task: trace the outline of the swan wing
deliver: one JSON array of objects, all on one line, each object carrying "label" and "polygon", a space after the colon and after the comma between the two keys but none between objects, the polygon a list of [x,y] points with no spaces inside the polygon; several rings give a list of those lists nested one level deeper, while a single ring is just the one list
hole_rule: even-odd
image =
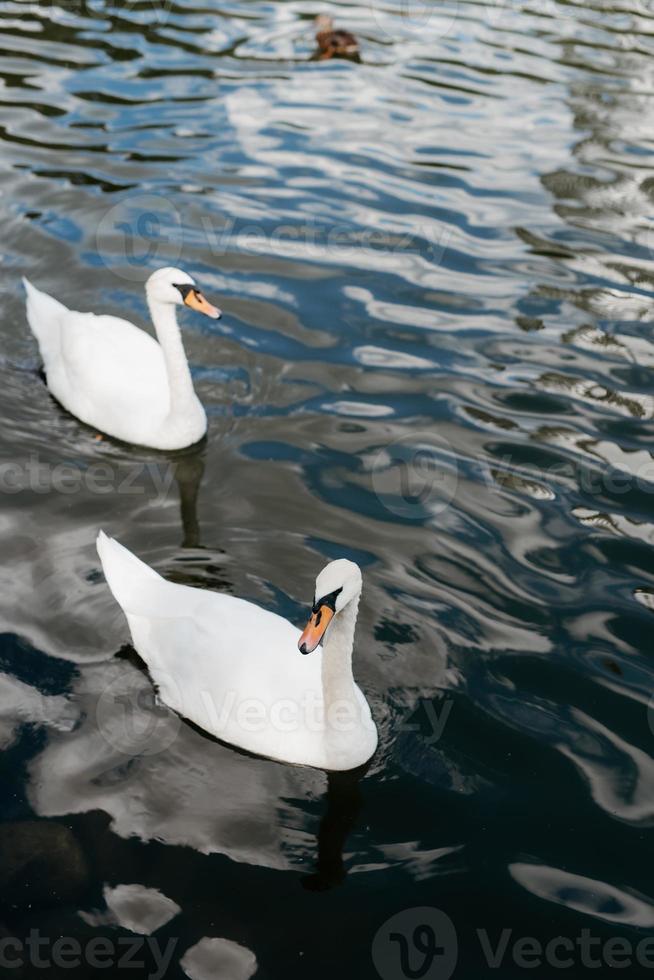
[{"label": "swan wing", "polygon": [[229,698],[234,713],[243,709],[244,700],[260,703],[267,709],[276,702],[321,697],[321,650],[306,658],[297,650],[300,630],[282,617],[243,599],[168,582],[124,547],[101,532],[96,543],[109,588],[127,616],[136,649],[148,665],[167,703],[214,734],[220,734],[226,726],[217,722],[226,709],[225,698]]},{"label": "swan wing", "polygon": [[376,749],[377,735],[367,702],[355,685],[355,697],[361,716],[352,728],[327,735],[322,686],[322,648],[305,657],[297,649],[300,631],[283,618],[242,599],[167,582],[125,548],[101,533],[98,539],[98,550],[109,586],[126,614],[135,648],[146,663],[164,703],[215,736],[254,753],[287,762],[331,769],[349,769],[366,761]]},{"label": "swan wing", "polygon": [[169,390],[164,359],[160,346],[151,336],[126,320],[117,317],[72,311],[25,280],[27,295],[27,313],[30,326],[38,341],[46,372],[48,387],[61,404],[81,420],[119,438],[134,440],[142,429],[147,430],[166,417],[169,406]]}]

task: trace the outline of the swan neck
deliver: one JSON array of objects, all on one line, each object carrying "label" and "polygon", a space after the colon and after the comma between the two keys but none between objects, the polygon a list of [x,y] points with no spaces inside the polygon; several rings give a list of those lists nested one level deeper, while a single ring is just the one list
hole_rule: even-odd
[{"label": "swan neck", "polygon": [[169,303],[163,303],[156,300],[148,299],[148,303],[152,320],[163,354],[168,378],[170,394],[170,414],[187,409],[190,404],[195,403],[196,398],[190,370],[184,348],[174,305]]},{"label": "swan neck", "polygon": [[328,711],[331,704],[341,700],[352,700],[355,696],[355,687],[352,669],[352,657],[360,594],[352,599],[334,618],[326,634],[322,658],[322,677],[324,705]]}]

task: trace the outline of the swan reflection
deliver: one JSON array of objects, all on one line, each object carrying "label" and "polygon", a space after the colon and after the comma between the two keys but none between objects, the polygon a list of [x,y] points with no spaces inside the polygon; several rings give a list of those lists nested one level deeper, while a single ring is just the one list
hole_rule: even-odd
[{"label": "swan reflection", "polygon": [[46,818],[102,810],[110,815],[112,831],[121,837],[189,847],[203,854],[224,854],[236,862],[290,871],[314,864],[318,838],[317,872],[306,886],[325,889],[344,879],[343,848],[359,809],[358,772],[327,776],[327,807],[321,823],[310,812],[325,793],[325,774],[316,770],[285,765],[239,753],[202,733],[156,702],[148,675],[123,657],[85,666],[76,679],[72,695],[79,709],[80,722],[74,730],[54,729],[44,749],[31,761],[29,775],[29,800],[36,813]]},{"label": "swan reflection", "polygon": [[179,493],[180,513],[183,535],[181,546],[185,548],[197,548],[202,547],[200,537],[200,527],[198,517],[198,501],[200,485],[205,471],[206,453],[206,441],[188,450],[174,454],[170,458],[170,462]]}]

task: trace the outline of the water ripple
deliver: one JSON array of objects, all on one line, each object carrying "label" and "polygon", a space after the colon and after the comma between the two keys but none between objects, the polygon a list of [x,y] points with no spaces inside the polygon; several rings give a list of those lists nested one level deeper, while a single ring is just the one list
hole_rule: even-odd
[{"label": "water ripple", "polygon": [[[0,191],[4,297],[0,375],[1,682],[0,743],[7,754],[5,820],[44,827],[63,820],[90,878],[76,897],[76,928],[99,929],[115,921],[108,903],[121,887],[174,903],[176,930],[203,970],[238,943],[241,966],[320,977],[344,971],[332,935],[350,936],[352,976],[368,975],[371,937],[392,912],[424,905],[446,909],[463,935],[466,923],[572,933],[592,916],[593,926],[637,931],[653,925],[642,847],[652,829],[651,623],[654,606],[654,462],[652,148],[654,14],[637,0],[404,3],[332,3],[335,19],[361,38],[362,63],[313,61],[313,17],[325,4],[263,1],[63,2],[0,2]],[[381,749],[359,786],[241,756],[208,740],[147,699],[151,683],[127,658],[114,656],[127,640],[124,622],[102,580],[92,542],[101,525],[174,580],[246,596],[301,621],[319,565],[343,553],[363,564],[365,583],[355,667],[380,725]],[[181,455],[148,453],[102,440],[57,408],[46,392],[24,316],[21,273],[75,308],[108,310],[147,325],[142,283],[162,263],[187,267],[225,310],[219,325],[183,318],[184,341],[210,426],[208,443]],[[107,712],[104,736],[97,721],[104,693],[123,678],[144,693],[135,718],[157,728],[165,743],[159,753],[124,752],[111,741],[123,720],[119,703]],[[293,879],[314,869],[309,891],[351,880],[319,912]],[[45,902],[29,914],[71,936],[71,919]],[[291,957],[276,944],[290,919],[302,941]],[[69,494],[54,487],[63,467],[77,489]],[[28,914],[16,897],[12,929]],[[96,493],[93,476],[103,472],[108,490]]]}]

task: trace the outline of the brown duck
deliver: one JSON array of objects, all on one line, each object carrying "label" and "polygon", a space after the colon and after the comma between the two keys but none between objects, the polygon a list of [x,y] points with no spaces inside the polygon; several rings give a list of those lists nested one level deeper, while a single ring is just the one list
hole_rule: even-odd
[{"label": "brown duck", "polygon": [[358,41],[350,32],[338,29],[334,30],[332,17],[321,13],[316,19],[316,39],[318,47],[315,57],[319,60],[324,60],[332,58],[346,58],[352,60],[359,60],[360,55]]}]

